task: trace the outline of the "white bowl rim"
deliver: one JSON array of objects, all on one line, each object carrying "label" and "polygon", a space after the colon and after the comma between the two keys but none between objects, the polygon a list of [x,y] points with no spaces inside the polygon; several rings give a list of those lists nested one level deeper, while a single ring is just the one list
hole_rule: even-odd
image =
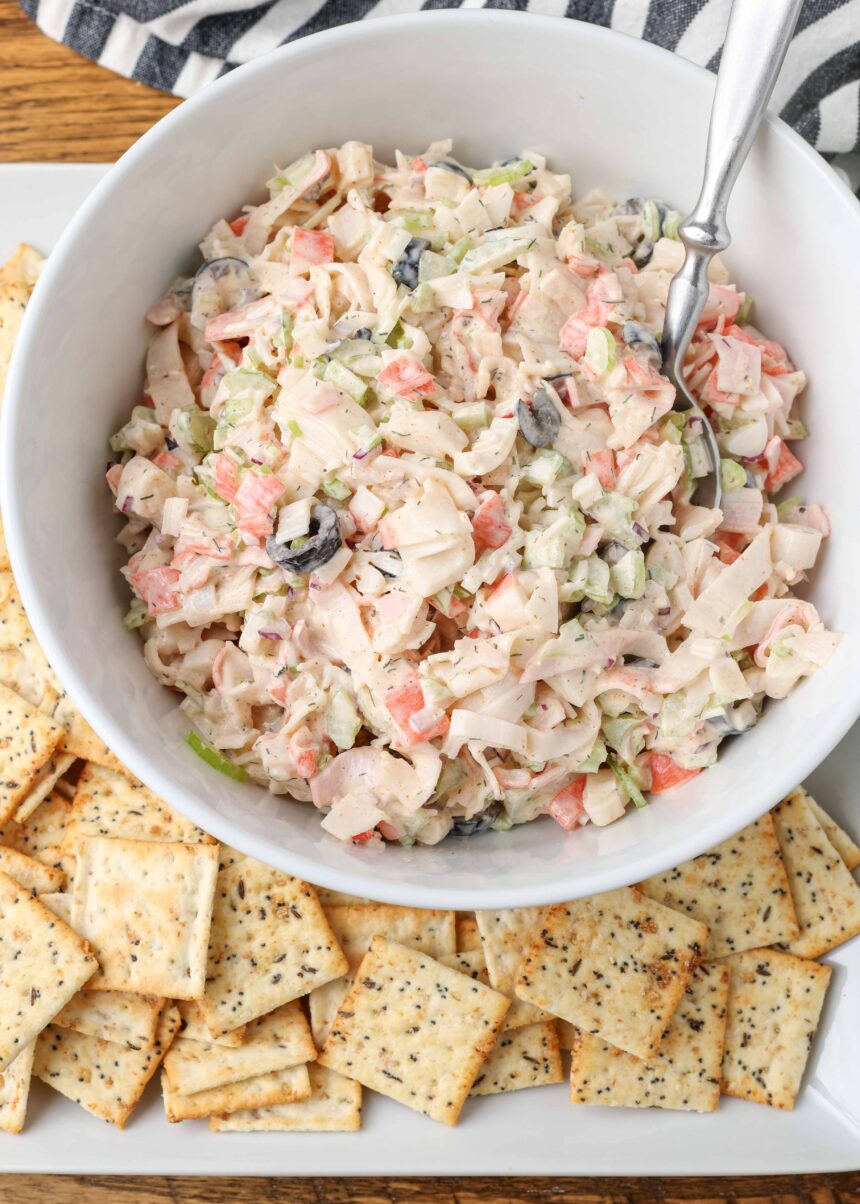
[{"label": "white bowl rim", "polygon": [[[287,62],[311,43],[316,47],[385,37],[386,32],[431,22],[462,30],[464,21],[474,26],[490,25],[576,26],[578,37],[599,42],[626,40],[627,50],[691,78],[715,78],[706,70],[655,44],[590,23],[526,12],[481,9],[419,12],[350,23],[296,40],[242,66],[210,84],[159,120],[119,158],[78,210],[52,252],[24,316],[7,382],[0,437],[0,497],[6,538],[18,588],[37,639],[68,693],[89,724],[126,766],[155,793],[216,838],[289,873],[328,888],[396,904],[464,910],[542,905],[567,900],[571,893],[559,879],[544,888],[499,886],[498,890],[439,887],[419,881],[388,883],[374,878],[372,863],[363,871],[340,870],[248,833],[240,822],[208,809],[195,794],[163,774],[158,765],[146,759],[67,658],[60,629],[56,629],[32,582],[15,483],[14,435],[19,410],[23,410],[24,362],[35,349],[41,309],[64,270],[64,261],[104,198],[118,187],[124,174],[158,141],[192,118],[216,88],[220,94],[243,86],[252,74],[269,69],[274,58]],[[700,854],[755,820],[816,768],[844,736],[860,713],[860,678],[845,690],[839,716],[820,730],[812,731],[802,754],[790,769],[774,768],[772,788],[764,798],[741,800],[690,836],[673,844],[669,852],[629,859],[636,871],[577,868],[576,895],[584,896],[636,882]],[[771,136],[789,142],[819,177],[822,186],[834,191],[858,221],[857,200],[846,183],[796,131],[770,112],[764,117]]]}]

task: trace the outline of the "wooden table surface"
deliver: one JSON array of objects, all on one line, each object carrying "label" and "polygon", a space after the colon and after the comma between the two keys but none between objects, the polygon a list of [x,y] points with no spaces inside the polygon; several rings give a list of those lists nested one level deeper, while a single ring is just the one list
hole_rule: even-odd
[{"label": "wooden table surface", "polygon": [[[503,1201],[521,1201],[525,1204],[648,1204],[652,1202],[697,1201],[710,1204],[734,1200],[768,1204],[842,1204],[860,1200],[860,1174],[850,1175],[721,1179],[555,1179],[417,1179],[298,1180],[0,1176],[0,1200],[5,1204],[67,1204],[76,1197],[90,1204],[349,1204],[497,1204]],[[179,102],[171,98],[115,76],[46,38],[22,13],[15,0],[0,0],[0,161],[111,161],[129,147],[151,124]]]}]

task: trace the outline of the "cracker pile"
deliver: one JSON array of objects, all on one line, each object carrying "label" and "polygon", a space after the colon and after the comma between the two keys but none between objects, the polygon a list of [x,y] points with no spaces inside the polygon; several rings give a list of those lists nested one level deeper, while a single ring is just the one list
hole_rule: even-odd
[{"label": "cracker pile", "polygon": [[[580,1104],[714,1111],[724,1094],[791,1109],[797,1096],[832,971],[815,959],[860,932],[860,888],[850,873],[860,862],[860,848],[801,788],[738,835],[685,864],[632,887],[549,907],[462,914],[383,905],[311,886],[215,842],[131,777],[75,711],[37,645],[15,588],[0,531],[0,1131],[21,1132],[33,1076],[102,1119],[123,1129],[158,1070],[167,1121],[207,1120],[212,1131],[352,1131],[361,1126],[363,1087],[446,1124],[456,1124],[468,1098],[563,1082],[562,1050],[571,1050],[571,1099]],[[39,259],[28,247],[0,270],[0,388],[14,330],[38,273]]]}]

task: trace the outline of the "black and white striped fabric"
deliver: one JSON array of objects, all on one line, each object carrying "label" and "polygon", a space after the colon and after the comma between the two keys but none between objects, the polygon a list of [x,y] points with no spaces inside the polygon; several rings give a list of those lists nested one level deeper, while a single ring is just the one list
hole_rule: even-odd
[{"label": "black and white striped fabric", "polygon": [[[22,6],[46,34],[118,73],[185,98],[218,76],[278,46],[314,32],[353,21],[437,8],[505,8],[575,18],[624,32],[661,45],[698,64],[716,69],[732,0],[261,0],[21,0]],[[773,107],[822,153],[836,160],[856,188],[860,173],[860,0],[806,0],[774,97]],[[741,0],[747,3],[768,3],[764,0]]]}]

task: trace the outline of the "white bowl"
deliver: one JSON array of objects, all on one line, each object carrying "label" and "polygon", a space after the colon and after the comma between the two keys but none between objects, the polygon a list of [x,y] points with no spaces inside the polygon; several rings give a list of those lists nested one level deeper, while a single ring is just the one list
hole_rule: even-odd
[{"label": "white bowl", "polygon": [[858,383],[860,379],[860,206],[807,144],[777,120],[768,120],[736,189],[729,216],[734,241],[729,260],[739,285],[753,292],[763,329],[784,343],[812,380],[802,408],[811,431],[800,489],[829,508],[835,529],[809,591],[827,623],[845,634],[833,662],[781,704],[773,704],[751,734],[725,746],[719,764],[686,786],[605,829],[588,827],[568,836],[547,818],[502,834],[448,840],[433,848],[373,850],[340,844],[321,831],[316,810],[225,779],[198,760],[186,745],[175,696],[157,685],[144,665],[138,639],[121,625],[128,600],[112,540],[116,526],[103,478],[106,442],[140,394],[146,333],[142,314],[176,273],[189,266],[195,244],[212,223],[260,195],[271,168],[314,146],[367,139],[384,158],[397,147],[417,153],[432,139],[451,135],[463,162],[489,162],[530,147],[545,151],[581,192],[598,185],[616,196],[661,195],[683,210],[697,195],[714,77],[648,44],[577,22],[528,15],[464,11],[372,20],[301,40],[226,77],[158,123],[112,170],[75,218],[51,259],[25,319],[8,387],[2,443],[3,511],[14,571],[39,640],[85,717],[135,774],[184,814],[221,839],[271,864],[320,884],[397,903],[464,908],[541,904],[628,884],[699,853],[759,816],[822,761],[860,712],[860,608],[858,604]]}]

